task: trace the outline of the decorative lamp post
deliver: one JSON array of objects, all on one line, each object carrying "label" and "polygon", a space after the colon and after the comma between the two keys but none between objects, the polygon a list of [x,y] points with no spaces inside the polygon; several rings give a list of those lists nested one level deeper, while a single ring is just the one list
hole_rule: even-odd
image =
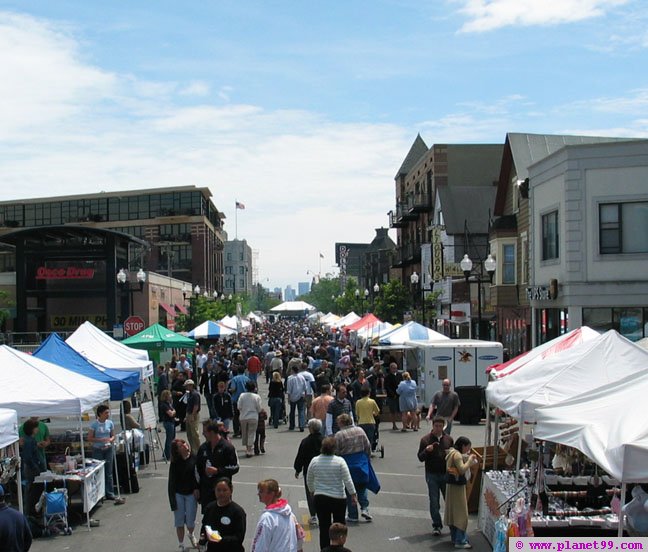
[{"label": "decorative lamp post", "polygon": [[134,291],[138,291],[142,292],[147,278],[147,274],[141,267],[136,274],[136,284],[131,285],[129,273],[126,268],[121,268],[116,275],[116,280],[121,290],[123,299],[122,302],[122,316],[125,320],[128,317],[123,315],[128,307],[127,294],[130,298],[130,310],[128,314],[130,317],[134,312],[134,300],[133,295]]},{"label": "decorative lamp post", "polygon": [[418,273],[415,271],[411,274],[410,279],[412,290],[413,306],[415,309],[416,305],[416,290],[419,283],[419,277]]},{"label": "decorative lamp post", "polygon": [[[482,316],[482,308],[481,287],[483,283],[492,283],[493,276],[496,269],[496,262],[490,253],[484,262],[479,265],[480,269],[478,274],[472,274],[473,262],[466,253],[460,263],[460,266],[464,274],[465,279],[469,286],[469,299],[470,297],[470,279],[472,275],[474,277],[473,281],[477,284],[478,295],[477,300],[478,315],[477,330],[477,339],[481,339]],[[483,269],[485,268],[488,275],[488,280],[483,279]],[[470,324],[470,328],[472,328],[472,321]]]}]

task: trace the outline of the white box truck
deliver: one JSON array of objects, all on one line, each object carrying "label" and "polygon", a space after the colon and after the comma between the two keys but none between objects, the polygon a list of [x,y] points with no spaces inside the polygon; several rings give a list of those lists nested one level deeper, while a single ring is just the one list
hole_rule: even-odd
[{"label": "white box truck", "polygon": [[428,407],[434,394],[442,389],[442,381],[447,378],[451,380],[453,388],[468,386],[472,387],[477,386],[486,387],[488,380],[486,372],[487,367],[493,364],[501,363],[503,359],[503,345],[498,342],[464,339],[454,339],[447,341],[406,341],[406,345],[415,348],[416,352],[419,394],[420,403]]}]

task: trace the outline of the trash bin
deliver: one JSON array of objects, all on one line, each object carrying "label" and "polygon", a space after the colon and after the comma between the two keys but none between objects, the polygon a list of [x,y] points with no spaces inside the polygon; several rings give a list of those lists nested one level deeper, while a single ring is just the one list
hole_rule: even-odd
[{"label": "trash bin", "polygon": [[483,409],[482,399],[484,392],[484,388],[480,386],[457,386],[454,391],[459,395],[460,405],[457,417],[458,421],[463,425],[477,425],[481,421]]}]

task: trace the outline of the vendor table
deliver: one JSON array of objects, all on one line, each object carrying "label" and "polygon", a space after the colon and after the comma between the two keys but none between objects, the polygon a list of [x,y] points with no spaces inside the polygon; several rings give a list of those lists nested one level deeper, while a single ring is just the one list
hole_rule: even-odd
[{"label": "vendor table", "polygon": [[[483,474],[483,483],[479,506],[478,521],[478,527],[489,542],[493,545],[495,534],[495,524],[502,513],[506,514],[506,509],[501,510],[497,508],[516,492],[514,472],[504,471],[491,471]],[[575,514],[563,517],[550,515],[544,516],[537,512],[532,515],[532,525],[535,531],[545,528],[559,529],[564,528],[599,528],[603,530],[615,530],[618,526],[618,516],[612,513],[588,516]],[[571,478],[564,478],[560,483],[566,484],[568,479],[570,483],[577,486],[582,484],[583,489],[588,478]],[[525,490],[517,496],[525,497]]]},{"label": "vendor table", "polygon": [[80,484],[83,500],[83,512],[88,514],[94,507],[105,495],[105,461],[86,458],[86,467],[71,471],[64,474],[56,474],[52,472],[44,472],[35,478],[34,483],[52,483],[65,482],[65,486],[71,485],[75,482]]}]

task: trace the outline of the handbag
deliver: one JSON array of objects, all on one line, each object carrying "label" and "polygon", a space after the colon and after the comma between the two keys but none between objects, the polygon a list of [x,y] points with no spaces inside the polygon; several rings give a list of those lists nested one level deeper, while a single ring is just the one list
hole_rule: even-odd
[{"label": "handbag", "polygon": [[447,471],[447,476],[446,483],[452,485],[467,485],[467,480],[464,474],[459,475],[457,470],[454,468],[449,468]]}]

